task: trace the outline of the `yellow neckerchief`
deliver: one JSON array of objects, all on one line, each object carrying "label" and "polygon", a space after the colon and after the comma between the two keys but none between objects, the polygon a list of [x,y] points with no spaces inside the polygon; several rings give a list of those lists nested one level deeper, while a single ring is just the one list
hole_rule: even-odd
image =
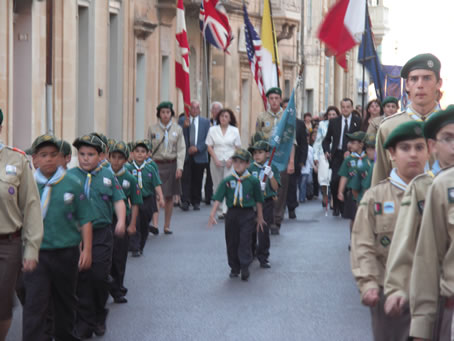
[{"label": "yellow neckerchief", "polygon": [[424,116],[414,110],[411,106],[411,105],[407,107],[406,111],[410,118],[411,118],[416,121],[422,122],[426,120],[431,114],[440,110],[441,110],[440,104],[438,102],[437,104],[428,114]]},{"label": "yellow neckerchief", "polygon": [[239,202],[240,207],[243,207],[243,190],[242,181],[248,178],[251,174],[246,169],[245,172],[240,176],[238,175],[235,170],[233,170],[232,175],[237,181],[236,183],[234,195],[234,199],[233,206],[235,206]]}]

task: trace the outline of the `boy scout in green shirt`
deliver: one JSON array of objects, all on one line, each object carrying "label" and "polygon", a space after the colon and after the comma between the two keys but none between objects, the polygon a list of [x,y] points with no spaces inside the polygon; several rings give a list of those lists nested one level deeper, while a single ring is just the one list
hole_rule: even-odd
[{"label": "boy scout in green shirt", "polygon": [[125,165],[128,170],[137,180],[139,187],[142,192],[143,204],[139,206],[139,227],[135,236],[132,238],[131,243],[132,255],[135,257],[139,257],[143,252],[149,233],[150,232],[156,235],[159,233],[158,227],[148,225],[153,218],[153,213],[157,211],[156,194],[160,201],[160,206],[164,207],[164,201],[161,186],[161,181],[159,175],[156,171],[150,164],[145,162],[148,155],[148,145],[145,140],[140,140],[136,142],[132,151],[133,161]]},{"label": "boy scout in green shirt", "polygon": [[390,317],[385,314],[383,289],[387,258],[390,244],[392,240],[401,201],[405,190],[412,179],[423,172],[429,156],[423,133],[423,122],[411,121],[403,124],[390,133],[384,147],[389,151],[396,166],[392,171],[389,178],[370,188],[365,194],[359,205],[352,232],[351,268],[361,294],[361,302],[370,307],[371,312],[374,340],[407,340],[409,333],[410,314],[408,308],[399,317]]},{"label": "boy scout in green shirt", "polygon": [[124,202],[125,196],[117,180],[111,171],[100,165],[100,155],[103,149],[103,142],[97,137],[93,135],[85,135],[75,140],[73,145],[78,151],[79,167],[71,169],[68,173],[76,177],[84,188],[84,196],[90,200],[95,216],[92,221],[93,231],[92,266],[90,270],[80,272],[78,279],[77,295],[79,299],[76,327],[79,337],[86,338],[91,337],[93,332],[98,336],[105,334],[105,324],[108,311],[105,307],[109,294],[109,275],[111,266],[113,242],[112,227],[114,212],[117,218],[114,235],[123,236],[125,232],[126,207]]},{"label": "boy scout in green shirt", "polygon": [[270,147],[267,141],[261,140],[263,141],[258,141],[248,150],[253,153],[254,163],[249,167],[248,171],[255,177],[260,180],[261,188],[264,196],[263,213],[265,224],[258,232],[254,231],[252,239],[253,253],[254,253],[258,235],[258,246],[256,250],[256,255],[262,268],[270,268],[268,257],[269,259],[270,237],[270,227],[274,221],[274,204],[280,184],[280,175],[278,170],[275,165],[268,166],[268,160],[270,155],[269,151]]},{"label": "boy scout in green shirt", "polygon": [[365,192],[370,188],[375,156],[375,135],[366,134],[366,135],[363,141],[365,148],[366,157],[363,158],[362,165],[358,167],[355,175],[351,181],[350,186],[353,192],[354,197],[356,202],[360,202]]},{"label": "boy scout in green shirt", "polygon": [[[86,270],[90,268],[92,260],[92,221],[94,217],[89,200],[85,196],[78,179],[66,173],[65,169],[59,165],[61,142],[51,135],[42,135],[34,141],[32,148],[40,166],[35,172],[35,176],[41,199],[41,207],[44,224],[44,235],[39,254],[39,262],[37,268],[32,272],[24,274],[23,279],[26,297],[23,308],[23,340],[42,340],[52,337],[58,340],[76,340],[74,329],[77,303],[76,290],[78,271]],[[53,318],[53,328],[47,324],[49,313]],[[82,241],[81,250],[79,253],[79,245]],[[47,334],[50,329],[52,335]]]},{"label": "boy scout in green shirt", "polygon": [[[387,297],[385,308],[387,313],[391,315],[399,315],[403,307],[407,305],[411,292],[409,294],[411,273],[415,256],[415,250],[419,239],[419,235],[426,197],[430,187],[442,169],[454,165],[454,146],[447,141],[454,139],[454,105],[450,105],[448,108],[431,115],[424,125],[424,132],[429,144],[429,150],[436,155],[437,159],[431,170],[416,177],[410,184],[404,195],[396,225],[400,227],[394,235],[389,254],[385,279],[385,293]],[[438,319],[441,323],[433,331],[433,339],[451,340],[452,308],[439,306]]]},{"label": "boy scout in green shirt", "polygon": [[[129,151],[127,145],[122,140],[111,145],[109,152],[109,160],[112,171],[120,184],[125,195],[126,217],[127,228],[124,237],[114,237],[112,264],[111,272],[112,280],[110,284],[110,293],[114,299],[114,303],[127,303],[125,296],[128,290],[124,287],[124,279],[128,252],[129,244],[129,240],[128,236],[132,235],[136,233],[136,224],[139,212],[139,206],[143,203],[141,191],[138,185],[136,178],[126,169],[125,165],[129,156]],[[113,218],[115,223],[116,217]]]},{"label": "boy scout in green shirt", "polygon": [[[225,235],[227,248],[228,262],[231,269],[230,278],[238,277],[241,270],[241,279],[246,282],[249,277],[249,266],[253,259],[251,244],[252,244],[252,234],[255,227],[263,231],[264,222],[263,217],[262,204],[264,200],[261,188],[260,181],[249,173],[248,169],[251,156],[247,150],[242,149],[238,149],[232,157],[233,163],[233,169],[232,174],[224,179],[218,187],[213,199],[215,201],[209,217],[209,227],[217,223],[215,217],[218,208],[225,197],[228,210],[225,219]],[[255,206],[257,210],[257,216],[253,209]]]}]

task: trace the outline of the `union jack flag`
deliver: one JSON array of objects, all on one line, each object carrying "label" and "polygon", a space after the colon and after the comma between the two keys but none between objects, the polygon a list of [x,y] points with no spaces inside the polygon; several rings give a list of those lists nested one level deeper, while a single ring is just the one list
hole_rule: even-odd
[{"label": "union jack flag", "polygon": [[206,41],[217,48],[227,52],[227,49],[233,39],[232,31],[229,22],[226,11],[220,0],[203,0],[200,7],[199,20],[200,27],[203,36]]},{"label": "union jack flag", "polygon": [[256,82],[261,96],[264,104],[265,110],[267,109],[267,101],[266,94],[263,81],[262,72],[262,43],[260,38],[251,23],[245,5],[243,5],[245,29],[245,42],[247,53],[248,58],[250,65],[252,74]]}]

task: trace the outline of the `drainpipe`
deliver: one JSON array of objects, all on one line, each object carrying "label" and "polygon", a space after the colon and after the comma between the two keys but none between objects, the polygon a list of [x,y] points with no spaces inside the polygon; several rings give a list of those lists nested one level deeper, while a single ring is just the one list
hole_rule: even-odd
[{"label": "drainpipe", "polygon": [[53,110],[52,93],[52,56],[53,52],[52,48],[53,34],[53,0],[47,0],[46,3],[46,115],[47,133],[54,134]]}]

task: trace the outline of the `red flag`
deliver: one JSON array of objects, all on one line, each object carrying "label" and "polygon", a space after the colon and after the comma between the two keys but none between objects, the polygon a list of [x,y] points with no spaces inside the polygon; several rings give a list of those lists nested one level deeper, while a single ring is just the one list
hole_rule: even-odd
[{"label": "red flag", "polygon": [[338,0],[336,4],[330,9],[319,29],[318,38],[325,43],[329,51],[336,56],[336,61],[345,69],[347,69],[347,65],[345,53],[351,49],[361,41],[362,35],[365,29],[365,20],[366,0]]},{"label": "red flag", "polygon": [[186,29],[183,0],[177,0],[176,29],[176,35],[177,47],[175,65],[175,78],[176,88],[182,92],[186,116],[189,116],[190,104],[190,92],[189,69],[189,48]]}]

